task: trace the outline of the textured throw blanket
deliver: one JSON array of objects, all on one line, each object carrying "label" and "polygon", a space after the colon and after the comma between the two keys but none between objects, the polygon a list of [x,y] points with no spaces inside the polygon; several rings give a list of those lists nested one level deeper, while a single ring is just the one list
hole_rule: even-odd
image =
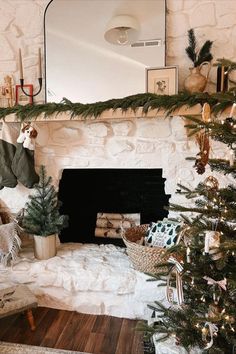
[{"label": "textured throw blanket", "polygon": [[5,267],[12,260],[16,260],[21,245],[21,241],[18,235],[18,232],[19,226],[15,220],[7,224],[4,224],[0,225],[0,261]]}]

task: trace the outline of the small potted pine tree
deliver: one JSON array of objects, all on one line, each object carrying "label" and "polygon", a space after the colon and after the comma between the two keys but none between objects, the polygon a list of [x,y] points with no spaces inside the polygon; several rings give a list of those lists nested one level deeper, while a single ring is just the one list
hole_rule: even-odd
[{"label": "small potted pine tree", "polygon": [[55,188],[52,183],[52,177],[47,175],[45,166],[41,165],[39,171],[39,183],[34,186],[35,191],[36,192],[29,196],[29,201],[25,204],[24,215],[22,222],[22,225],[25,231],[34,236],[34,254],[37,259],[48,259],[56,255],[56,237],[61,230],[62,229],[67,226],[68,215],[60,215],[59,210],[60,205]]}]

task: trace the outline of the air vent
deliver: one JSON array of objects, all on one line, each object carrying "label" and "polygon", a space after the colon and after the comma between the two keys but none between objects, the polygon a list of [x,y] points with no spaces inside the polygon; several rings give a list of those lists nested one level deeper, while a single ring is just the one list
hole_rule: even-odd
[{"label": "air vent", "polygon": [[145,40],[143,41],[141,40],[132,44],[131,43],[131,47],[142,47],[147,46],[145,47],[152,46],[161,46],[162,44],[162,40],[160,39],[154,39],[152,40]]},{"label": "air vent", "polygon": [[131,47],[144,47],[145,45],[145,43],[143,42],[137,42],[132,44],[131,43]]}]

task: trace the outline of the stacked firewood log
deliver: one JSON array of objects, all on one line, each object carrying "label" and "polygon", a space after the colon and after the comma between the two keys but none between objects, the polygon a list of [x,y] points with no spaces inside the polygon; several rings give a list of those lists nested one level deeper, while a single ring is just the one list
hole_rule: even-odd
[{"label": "stacked firewood log", "polygon": [[99,237],[114,238],[120,238],[122,237],[122,233],[127,229],[134,226],[140,225],[140,214],[136,213],[135,214],[129,213],[121,214],[123,213],[98,213],[97,216],[95,232],[95,236]]}]

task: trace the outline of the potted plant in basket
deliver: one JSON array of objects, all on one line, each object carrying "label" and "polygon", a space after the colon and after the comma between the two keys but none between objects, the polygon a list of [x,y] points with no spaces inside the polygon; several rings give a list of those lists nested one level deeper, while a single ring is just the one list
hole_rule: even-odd
[{"label": "potted plant in basket", "polygon": [[57,197],[57,193],[54,186],[52,184],[52,176],[47,177],[45,166],[40,166],[39,175],[39,183],[34,186],[35,190],[35,193],[29,196],[29,201],[26,203],[22,223],[24,230],[28,233],[34,235],[34,251],[36,259],[48,259],[56,255],[56,237],[62,228],[66,227],[67,225],[68,216],[64,215],[60,215],[59,210],[60,205]]}]

